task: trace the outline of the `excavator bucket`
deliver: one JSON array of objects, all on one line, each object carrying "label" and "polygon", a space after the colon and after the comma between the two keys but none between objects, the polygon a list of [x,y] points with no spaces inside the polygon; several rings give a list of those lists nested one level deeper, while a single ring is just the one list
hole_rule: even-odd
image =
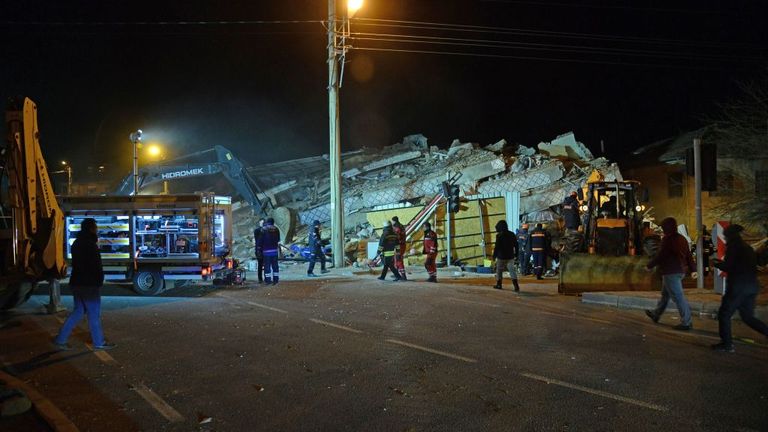
[{"label": "excavator bucket", "polygon": [[574,253],[563,257],[560,269],[560,278],[558,290],[561,294],[572,295],[578,295],[585,292],[625,291],[652,291],[661,289],[661,280],[656,274],[646,269],[648,258],[643,256],[608,256],[583,253]]}]

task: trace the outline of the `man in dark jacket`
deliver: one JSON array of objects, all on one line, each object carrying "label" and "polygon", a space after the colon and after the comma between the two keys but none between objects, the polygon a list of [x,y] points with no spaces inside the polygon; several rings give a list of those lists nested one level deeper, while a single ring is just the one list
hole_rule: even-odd
[{"label": "man in dark jacket", "polygon": [[551,242],[551,237],[544,229],[542,224],[539,222],[529,236],[527,246],[527,252],[530,253],[533,258],[534,264],[534,272],[538,280],[543,279],[543,274]]},{"label": "man in dark jacket", "polygon": [[398,269],[394,266],[394,259],[396,251],[399,247],[398,237],[393,231],[391,223],[387,220],[380,239],[378,249],[383,261],[384,267],[380,277],[377,278],[380,280],[385,280],[388,269],[392,271],[395,277],[394,280],[399,282],[401,279]]},{"label": "man in dark jacket", "polygon": [[579,205],[576,192],[572,192],[569,196],[566,197],[562,205],[562,213],[564,220],[566,230],[578,230],[581,223],[579,213]]},{"label": "man in dark jacket", "polygon": [[262,218],[258,220],[258,224],[254,231],[255,256],[257,261],[257,275],[258,283],[263,283],[264,265],[264,258],[263,253],[260,247],[260,240],[262,233],[262,231],[265,220]]},{"label": "man in dark jacket", "polygon": [[267,218],[263,227],[258,246],[261,250],[264,258],[264,279],[266,284],[278,285],[279,280],[279,267],[278,260],[280,236],[280,231],[274,224],[274,218]]},{"label": "man in dark jacket", "polygon": [[664,312],[671,297],[677,305],[681,322],[673,328],[684,331],[692,329],[692,320],[691,311],[684,294],[682,283],[683,278],[695,268],[688,244],[686,239],[677,232],[677,221],[669,216],[660,223],[664,234],[658,253],[647,265],[648,270],[658,266],[658,271],[661,275],[663,283],[661,297],[655,310],[646,310],[646,315],[656,323]]},{"label": "man in dark jacket", "polygon": [[317,277],[313,272],[316,261],[319,260],[321,267],[321,273],[325,274],[329,272],[326,268],[326,258],[322,248],[321,228],[321,224],[319,220],[314,220],[308,236],[308,240],[310,252],[308,269],[307,272],[307,276],[312,277]]},{"label": "man in dark jacket", "polygon": [[515,260],[518,256],[518,246],[516,237],[508,228],[508,223],[504,220],[500,220],[495,226],[497,234],[493,253],[493,257],[496,262],[496,284],[493,288],[502,289],[503,271],[507,269],[511,277],[515,292],[519,292],[519,287],[515,265]]},{"label": "man in dark jacket", "polygon": [[73,295],[74,309],[62,326],[58,334],[54,340],[54,344],[61,350],[68,350],[73,349],[67,343],[68,338],[75,327],[86,314],[94,350],[106,350],[114,348],[116,344],[106,342],[103,335],[100,316],[100,290],[104,280],[103,269],[99,250],[97,232],[97,222],[92,218],[86,218],[81,223],[81,229],[71,248],[72,260],[72,268],[69,285]]},{"label": "man in dark jacket", "polygon": [[530,274],[530,255],[527,249],[527,245],[529,234],[529,226],[526,222],[517,230],[517,237],[519,257],[520,271],[523,276]]},{"label": "man in dark jacket", "polygon": [[734,352],[731,330],[731,318],[737,309],[743,322],[756,331],[768,337],[768,327],[765,323],[754,317],[754,309],[757,295],[760,289],[757,277],[757,257],[755,252],[741,237],[742,226],[735,224],[727,227],[723,233],[726,239],[726,253],[723,261],[713,259],[713,265],[720,270],[727,272],[727,282],[725,294],[722,299],[718,314],[719,333],[721,342],[712,346],[715,351],[728,352]]}]

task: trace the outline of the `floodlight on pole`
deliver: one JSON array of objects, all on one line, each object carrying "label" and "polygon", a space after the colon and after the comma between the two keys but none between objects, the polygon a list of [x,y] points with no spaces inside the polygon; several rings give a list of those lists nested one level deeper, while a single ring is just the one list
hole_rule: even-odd
[{"label": "floodlight on pole", "polygon": [[133,170],[134,188],[133,192],[134,196],[138,195],[138,143],[141,141],[143,133],[141,129],[136,130],[138,131],[133,132],[128,136],[133,145]]}]

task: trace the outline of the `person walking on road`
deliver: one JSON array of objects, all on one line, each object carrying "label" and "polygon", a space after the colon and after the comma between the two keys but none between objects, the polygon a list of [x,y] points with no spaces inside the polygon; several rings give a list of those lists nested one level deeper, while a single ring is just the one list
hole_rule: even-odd
[{"label": "person walking on road", "polygon": [[262,231],[265,220],[262,217],[258,222],[257,226],[254,230],[255,255],[257,263],[257,278],[259,284],[263,283],[264,265],[264,259],[263,252],[260,247],[260,240],[262,233]]},{"label": "person walking on road", "polygon": [[437,235],[431,228],[431,224],[425,221],[424,226],[423,253],[426,257],[425,262],[425,268],[429,274],[428,282],[437,282],[437,274],[436,259],[438,250],[437,245]]},{"label": "person walking on road", "polygon": [[395,277],[394,280],[400,282],[401,278],[398,271],[394,264],[395,251],[399,246],[398,237],[394,232],[391,223],[387,221],[380,238],[378,250],[382,258],[383,266],[384,266],[381,275],[377,278],[380,280],[385,280],[388,270],[392,271]]},{"label": "person walking on road", "polygon": [[683,291],[682,281],[685,275],[692,272],[695,267],[693,261],[687,241],[684,237],[677,232],[677,221],[670,216],[660,223],[664,234],[658,253],[647,265],[648,270],[658,266],[658,270],[662,277],[662,290],[660,299],[655,310],[645,310],[646,315],[656,324],[664,312],[671,296],[677,306],[681,322],[673,328],[682,331],[689,331],[692,327],[692,317],[690,308]]},{"label": "person walking on road", "polygon": [[545,266],[551,239],[549,235],[544,229],[542,224],[538,223],[533,231],[529,235],[527,246],[527,251],[532,256],[534,265],[534,272],[538,281],[543,279],[544,266]]},{"label": "person walking on road", "polygon": [[316,277],[313,271],[315,266],[316,261],[320,260],[321,272],[323,274],[330,272],[326,269],[326,258],[322,248],[321,229],[321,224],[319,220],[314,220],[308,236],[310,253],[307,274],[308,277]]},{"label": "person walking on road", "polygon": [[756,331],[768,338],[768,326],[754,316],[754,311],[757,295],[760,289],[757,277],[757,256],[754,250],[741,237],[742,226],[736,224],[727,226],[723,233],[726,240],[726,251],[724,260],[712,259],[713,266],[727,273],[727,282],[725,294],[722,299],[718,314],[719,334],[722,342],[711,346],[713,350],[723,352],[734,352],[731,329],[731,318],[737,309],[743,322]]},{"label": "person walking on road", "polygon": [[86,218],[81,223],[81,229],[71,247],[72,261],[72,270],[69,285],[73,295],[74,309],[62,326],[54,340],[54,344],[61,350],[69,350],[73,348],[66,342],[74,328],[86,314],[90,330],[91,338],[94,350],[108,350],[114,348],[117,344],[106,342],[104,337],[101,322],[100,312],[101,308],[101,289],[104,279],[102,263],[98,243],[97,224],[94,218]]},{"label": "person walking on road", "polygon": [[402,280],[407,280],[404,262],[404,258],[406,249],[406,229],[400,222],[398,216],[394,216],[392,219],[392,228],[398,239],[398,247],[395,252],[394,264],[398,271],[399,275]]},{"label": "person walking on road", "polygon": [[264,279],[266,284],[278,285],[279,280],[279,267],[278,260],[280,236],[280,231],[274,224],[274,218],[267,218],[263,227],[259,243],[264,259]]},{"label": "person walking on road", "polygon": [[500,220],[495,226],[497,234],[493,252],[493,257],[496,263],[496,282],[495,289],[502,289],[503,274],[505,269],[509,272],[514,288],[514,292],[519,292],[519,287],[515,265],[515,261],[518,257],[518,246],[516,237],[508,228],[508,223],[504,220]]}]

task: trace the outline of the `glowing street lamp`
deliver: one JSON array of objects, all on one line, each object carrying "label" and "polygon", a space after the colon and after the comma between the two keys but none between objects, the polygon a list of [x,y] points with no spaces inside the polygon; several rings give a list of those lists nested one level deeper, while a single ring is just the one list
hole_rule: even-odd
[{"label": "glowing street lamp", "polygon": [[347,5],[347,16],[350,17],[354,16],[354,15],[363,5],[363,0],[348,0]]},{"label": "glowing street lamp", "polygon": [[152,144],[147,148],[147,152],[151,157],[156,158],[162,155],[162,147],[156,144]]}]

